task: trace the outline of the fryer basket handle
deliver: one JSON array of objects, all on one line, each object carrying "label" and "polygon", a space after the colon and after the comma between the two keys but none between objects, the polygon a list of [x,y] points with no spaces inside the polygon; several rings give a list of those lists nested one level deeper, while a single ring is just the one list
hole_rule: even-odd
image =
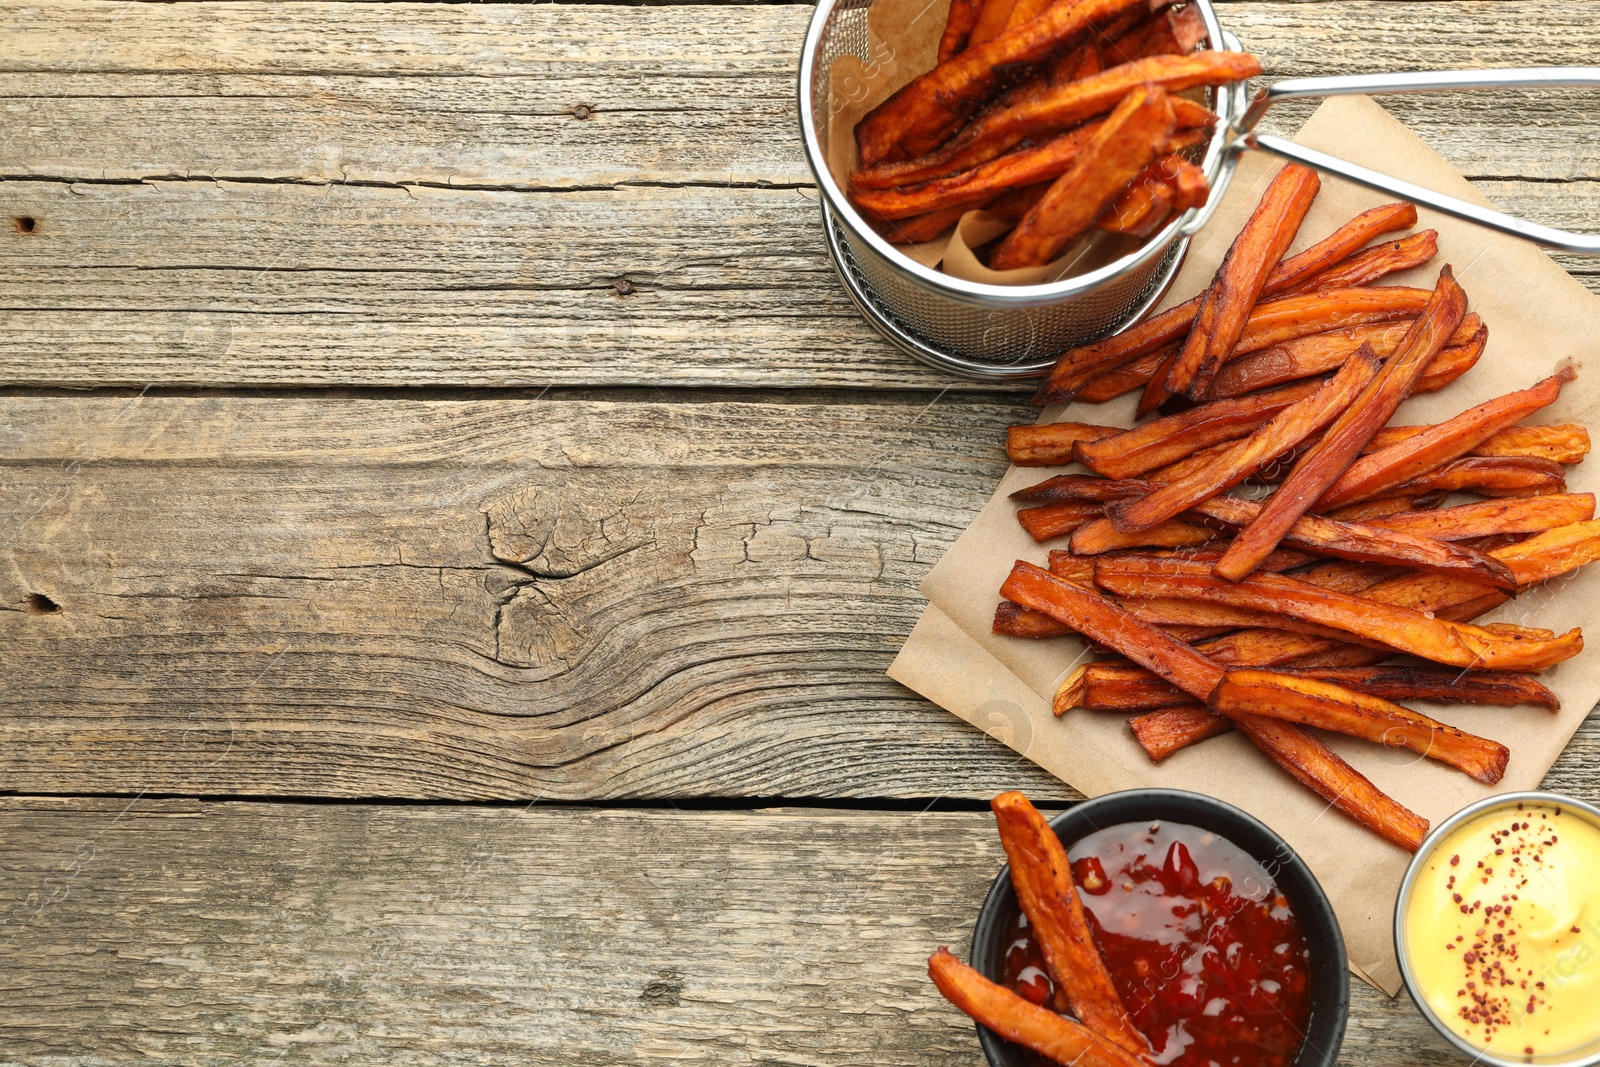
[{"label": "fryer basket handle", "polygon": [[1576,233],[1528,221],[1405,181],[1275,136],[1256,134],[1254,128],[1271,105],[1282,100],[1357,94],[1387,94],[1497,88],[1600,87],[1600,67],[1546,67],[1451,71],[1429,71],[1388,74],[1286,79],[1258,92],[1240,120],[1230,147],[1237,153],[1249,148],[1264,151],[1461,219],[1562,251],[1586,255],[1600,255],[1600,236]]}]

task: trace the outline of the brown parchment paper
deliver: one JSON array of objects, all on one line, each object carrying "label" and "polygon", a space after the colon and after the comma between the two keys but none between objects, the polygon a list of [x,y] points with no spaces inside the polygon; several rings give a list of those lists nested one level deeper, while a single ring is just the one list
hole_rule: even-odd
[{"label": "brown parchment paper", "polygon": [[[857,148],[853,134],[859,120],[916,76],[936,66],[938,46],[949,12],[949,0],[875,0],[868,14],[869,58],[865,61],[851,54],[837,58],[828,72],[830,108],[823,140],[830,172],[841,190],[849,190],[848,176],[857,164]],[[1139,242],[1117,235],[1093,231],[1067,247],[1057,259],[1043,266],[1003,271],[989,270],[973,252],[1012,227],[978,208],[964,214],[953,228],[933,240],[898,247],[905,255],[920,264],[969,281],[1002,285],[1043,284],[1100,267],[1137,247]]]},{"label": "brown parchment paper", "polygon": [[[1392,996],[1401,984],[1390,937],[1393,901],[1409,855],[1361,828],[1286,776],[1236,734],[1215,738],[1152,766],[1134,741],[1121,715],[1075,711],[1057,721],[1048,708],[1057,684],[1087,655],[1077,638],[1033,642],[990,634],[998,587],[1017,558],[1044,564],[1049,545],[1036,545],[1018,526],[1007,493],[1072,468],[1010,468],[984,510],[922,583],[930,605],[888,674],[990,733],[1087,795],[1134,786],[1185,788],[1219,797],[1248,810],[1278,831],[1307,860],[1328,892],[1343,926],[1353,970]],[[1391,283],[1432,287],[1440,265],[1449,262],[1490,332],[1487,350],[1477,366],[1443,391],[1406,402],[1394,424],[1439,422],[1478,402],[1533,383],[1570,357],[1581,373],[1535,422],[1600,424],[1600,369],[1585,359],[1600,333],[1600,302],[1533,245],[1423,210],[1418,226],[1438,229],[1440,255],[1426,268],[1389,278]],[[1561,712],[1459,706],[1427,709],[1442,720],[1508,744],[1512,754],[1505,780],[1491,789],[1437,762],[1343,737],[1325,735],[1332,747],[1384,790],[1435,823],[1470,802],[1492,793],[1535,788],[1600,696],[1600,650],[1590,649],[1542,676],[1562,699]],[[1447,163],[1369,98],[1327,100],[1295,138],[1301,143],[1462,198],[1485,202]],[[1188,299],[1203,288],[1281,161],[1249,152],[1211,223],[1195,240],[1163,307]],[[1525,594],[1487,617],[1562,630],[1582,625],[1600,597],[1600,567],[1592,567]],[[1322,189],[1292,252],[1322,237],[1360,211],[1391,199],[1324,175]],[[1135,394],[1104,405],[1065,405],[1045,410],[1040,421],[1072,420],[1130,426]],[[1568,468],[1571,491],[1600,489],[1600,459]]]}]

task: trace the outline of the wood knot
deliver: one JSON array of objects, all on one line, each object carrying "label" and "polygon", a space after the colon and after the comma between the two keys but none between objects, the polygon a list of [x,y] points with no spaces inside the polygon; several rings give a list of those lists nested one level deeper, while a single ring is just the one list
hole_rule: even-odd
[{"label": "wood knot", "polygon": [[49,597],[41,593],[30,593],[25,600],[25,610],[32,614],[42,615],[59,613],[62,609],[59,604]]},{"label": "wood knot", "polygon": [[670,970],[658,971],[656,979],[649,982],[645,985],[639,999],[649,1005],[659,1007],[678,1007],[680,1003],[683,986],[681,973]]},{"label": "wood knot", "polygon": [[20,234],[26,235],[34,233],[37,227],[37,222],[35,218],[30,216],[20,216],[13,219],[13,227]]},{"label": "wood knot", "polygon": [[595,113],[596,109],[594,106],[586,103],[579,103],[570,110],[573,117],[579,120],[587,120]]},{"label": "wood knot", "polygon": [[617,294],[624,297],[634,295],[637,291],[636,287],[626,276],[615,280],[612,287]]}]

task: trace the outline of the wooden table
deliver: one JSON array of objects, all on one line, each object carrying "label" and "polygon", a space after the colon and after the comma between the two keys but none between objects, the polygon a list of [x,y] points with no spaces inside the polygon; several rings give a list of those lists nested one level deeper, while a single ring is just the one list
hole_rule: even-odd
[{"label": "wooden table", "polygon": [[[1030,415],[1020,390],[956,383],[907,361],[859,321],[827,262],[794,124],[794,69],[809,7],[41,2],[5,4],[0,470],[0,1063],[976,1064],[969,1024],[937,1000],[922,970],[931,947],[962,944],[1000,856],[983,802],[1009,786],[1059,806],[1074,792],[882,675],[922,607],[916,584],[979,508],[1003,468],[1000,428]],[[1594,60],[1600,53],[1600,3],[1255,2],[1225,4],[1224,20],[1280,75]],[[1563,225],[1600,230],[1600,138],[1580,92],[1396,100],[1391,107],[1504,207]],[[1358,984],[1344,1059],[1367,1066],[1457,1062],[1413,1011]],[[1595,799],[1600,727],[1582,731],[1548,784]]]}]

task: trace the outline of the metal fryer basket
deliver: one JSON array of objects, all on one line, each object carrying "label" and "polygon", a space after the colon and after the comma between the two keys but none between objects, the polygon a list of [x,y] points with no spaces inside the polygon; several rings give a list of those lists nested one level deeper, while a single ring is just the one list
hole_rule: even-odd
[{"label": "metal fryer basket", "polygon": [[[1180,266],[1189,238],[1210,214],[1202,208],[1179,216],[1134,251],[1098,269],[1042,285],[1000,286],[965,281],[915,263],[886,241],[857,212],[831,175],[825,152],[829,118],[836,112],[829,88],[833,61],[848,54],[872,62],[867,16],[874,0],[820,0],[810,26],[800,64],[800,112],[806,157],[822,192],[822,212],[828,247],[848,293],[863,315],[902,350],[929,364],[970,378],[1001,379],[1035,376],[1051,365],[1064,348],[1116,332],[1145,313],[1162,295]],[[1210,103],[1220,120],[1200,162],[1212,189],[1212,204],[1220,200],[1237,158],[1227,147],[1229,129],[1244,112],[1246,97],[1243,85],[1212,93]],[[1189,0],[1203,13],[1210,48],[1240,51],[1239,41],[1221,31],[1209,0]]]}]

